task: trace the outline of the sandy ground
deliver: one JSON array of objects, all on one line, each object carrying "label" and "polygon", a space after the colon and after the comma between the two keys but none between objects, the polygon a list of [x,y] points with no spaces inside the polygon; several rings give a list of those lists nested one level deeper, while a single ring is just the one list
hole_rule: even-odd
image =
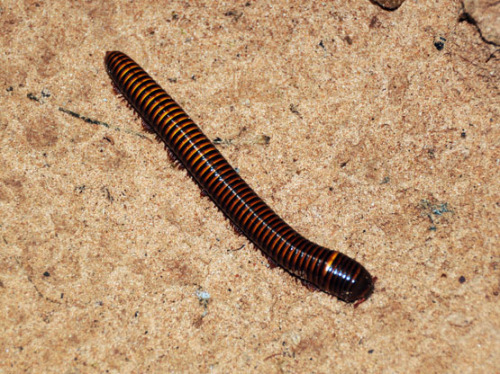
[{"label": "sandy ground", "polygon": [[[5,1],[0,2],[0,150],[0,372],[77,372],[350,373],[494,373],[500,366],[499,249],[500,111],[498,46],[484,42],[475,26],[460,19],[460,1],[408,1],[391,13],[368,1],[244,1],[233,2],[143,1]],[[310,239],[358,259],[378,280],[373,296],[357,308],[308,289],[281,269],[273,269],[247,239],[234,233],[229,223],[182,170],[178,170],[152,136],[143,132],[136,117],[113,92],[102,62],[106,50],[122,50],[142,65],[184,108],[211,139],[221,139],[219,148],[247,181],[285,220]]]}]

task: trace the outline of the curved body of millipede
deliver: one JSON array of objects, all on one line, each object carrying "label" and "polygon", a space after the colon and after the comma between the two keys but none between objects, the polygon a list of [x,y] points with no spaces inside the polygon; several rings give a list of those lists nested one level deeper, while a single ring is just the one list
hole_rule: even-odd
[{"label": "curved body of millipede", "polygon": [[301,236],[277,215],[247,184],[229,164],[223,156],[184,111],[141,67],[125,54],[115,51],[106,53],[105,64],[108,73],[117,89],[142,118],[144,125],[158,136],[208,195],[241,232],[266,254],[275,263],[314,286],[347,302],[362,302],[372,293],[374,280],[364,267],[354,260],[341,253],[315,244]]}]

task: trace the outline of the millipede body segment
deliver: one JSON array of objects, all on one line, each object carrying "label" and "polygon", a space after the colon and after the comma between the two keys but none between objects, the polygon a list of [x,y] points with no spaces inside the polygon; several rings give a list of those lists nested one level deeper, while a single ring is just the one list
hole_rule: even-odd
[{"label": "millipede body segment", "polygon": [[211,142],[185,112],[141,67],[125,54],[115,51],[106,53],[105,62],[106,69],[116,88],[141,117],[146,127],[160,138],[202,188],[238,229],[271,259],[286,270],[318,288],[347,302],[362,301],[372,293],[374,281],[368,271],[356,261],[341,253],[318,245],[304,238],[279,217],[247,184],[231,166]]}]

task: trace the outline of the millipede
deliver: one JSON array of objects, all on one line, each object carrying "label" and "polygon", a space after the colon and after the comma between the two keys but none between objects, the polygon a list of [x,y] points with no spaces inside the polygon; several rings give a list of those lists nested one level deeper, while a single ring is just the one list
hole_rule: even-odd
[{"label": "millipede", "polygon": [[298,233],[282,219],[260,198],[231,166],[210,140],[175,101],[132,59],[122,52],[112,51],[105,54],[105,67],[115,88],[138,114],[142,119],[145,129],[155,134],[199,185],[203,192],[210,197],[231,222],[273,262],[313,287],[335,296],[344,301],[361,303],[370,296],[374,288],[374,279],[362,265],[339,251],[329,249],[311,242]]}]

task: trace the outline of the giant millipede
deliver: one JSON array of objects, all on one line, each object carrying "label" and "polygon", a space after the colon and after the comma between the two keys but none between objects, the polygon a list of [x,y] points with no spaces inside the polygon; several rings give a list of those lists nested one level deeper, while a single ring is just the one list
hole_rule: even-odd
[{"label": "giant millipede", "polygon": [[183,110],[141,67],[125,54],[116,51],[106,53],[105,62],[106,69],[116,88],[141,117],[146,128],[157,135],[205,192],[240,231],[278,265],[312,285],[347,302],[364,301],[374,290],[374,280],[365,268],[356,261],[341,253],[318,245],[304,238],[279,217],[247,184],[231,166],[213,144]]}]

